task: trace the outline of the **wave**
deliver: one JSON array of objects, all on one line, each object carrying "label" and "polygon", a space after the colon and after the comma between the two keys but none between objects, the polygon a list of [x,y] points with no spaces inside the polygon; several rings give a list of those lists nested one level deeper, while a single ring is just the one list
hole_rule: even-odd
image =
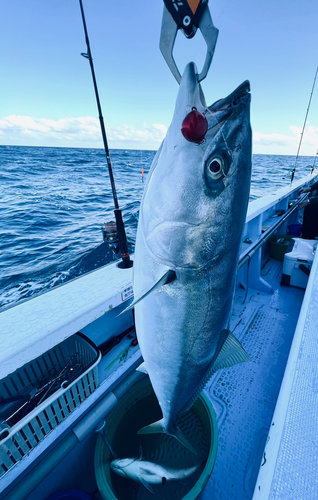
[{"label": "wave", "polygon": [[[1,173],[0,177],[1,203],[0,212],[1,221],[0,234],[0,307],[4,307],[51,289],[108,263],[113,260],[112,252],[102,238],[101,227],[103,223],[114,219],[112,195],[104,151],[100,149],[24,147],[10,146],[0,146]],[[134,250],[140,203],[144,187],[140,173],[143,167],[146,177],[155,154],[155,151],[111,150],[111,156],[119,204],[122,209],[130,253]],[[288,184],[294,161],[294,157],[262,155],[254,155],[251,194],[251,201]],[[309,174],[314,158],[299,157],[296,178]]]}]

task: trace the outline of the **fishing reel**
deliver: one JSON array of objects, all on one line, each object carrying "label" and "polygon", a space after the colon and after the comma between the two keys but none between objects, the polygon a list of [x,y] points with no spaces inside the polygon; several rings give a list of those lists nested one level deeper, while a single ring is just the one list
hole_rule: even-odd
[{"label": "fishing reel", "polygon": [[119,242],[116,222],[112,221],[103,224],[105,225],[100,229],[102,230],[103,238],[104,242],[107,242],[114,255],[114,256],[118,254],[120,249],[119,248]]}]

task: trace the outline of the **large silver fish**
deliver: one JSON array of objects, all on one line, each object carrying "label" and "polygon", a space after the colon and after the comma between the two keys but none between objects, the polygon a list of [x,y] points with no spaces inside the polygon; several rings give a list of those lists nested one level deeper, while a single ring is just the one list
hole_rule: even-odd
[{"label": "large silver fish", "polygon": [[[250,360],[241,345],[228,330],[235,285],[240,245],[248,203],[251,173],[250,89],[248,80],[239,86],[232,94],[207,108],[194,63],[189,63],[182,77],[172,123],[151,167],[141,204],[134,259],[134,282],[136,330],[146,369],[163,413],[163,419],[141,430],[140,433],[163,432],[173,435],[191,449],[176,425],[176,415],[191,406],[215,370]],[[201,145],[186,141],[181,132],[182,121],[193,108],[206,115],[209,129]]]},{"label": "large silver fish", "polygon": [[186,478],[193,474],[197,470],[198,466],[190,467],[186,469],[175,469],[157,464],[153,462],[143,460],[142,458],[127,458],[125,459],[116,459],[111,462],[110,466],[113,471],[119,475],[142,483],[152,494],[153,492],[151,485],[156,484],[164,484],[171,481],[178,481]]}]

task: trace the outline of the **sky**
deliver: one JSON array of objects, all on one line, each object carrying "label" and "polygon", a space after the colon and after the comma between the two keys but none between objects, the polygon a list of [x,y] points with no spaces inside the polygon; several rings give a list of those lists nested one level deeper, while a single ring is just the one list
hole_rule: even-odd
[{"label": "sky", "polygon": [[[0,145],[45,146],[101,148],[102,142],[89,62],[79,54],[87,51],[78,0],[1,0],[0,36]],[[202,86],[208,105],[229,94],[244,80],[250,80],[252,97],[251,120],[253,132],[253,152],[257,154],[273,154],[296,155],[318,63],[318,0],[210,0],[209,7],[214,24],[220,31],[210,71]],[[109,146],[117,149],[158,149],[172,118],[178,86],[159,50],[163,0],[83,0],[95,69]],[[181,73],[187,63],[193,60],[201,70],[205,58],[206,47],[200,32],[191,40],[186,39],[179,30],[174,51],[175,58]],[[315,156],[318,148],[318,81],[310,107],[300,155]]]}]

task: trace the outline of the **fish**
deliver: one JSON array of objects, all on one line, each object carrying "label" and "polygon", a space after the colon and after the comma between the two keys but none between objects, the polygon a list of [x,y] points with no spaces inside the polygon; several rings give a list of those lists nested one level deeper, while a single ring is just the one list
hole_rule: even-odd
[{"label": "fish", "polygon": [[125,477],[141,483],[152,493],[154,493],[151,485],[158,484],[166,485],[166,482],[183,480],[193,474],[197,470],[198,466],[195,466],[184,469],[176,469],[168,467],[164,467],[159,464],[149,461],[144,460],[142,458],[131,458],[115,459],[110,464],[111,469],[117,474],[123,477]]},{"label": "fish", "polygon": [[[249,356],[228,328],[234,296],[238,260],[249,197],[252,163],[252,135],[250,121],[250,83],[246,81],[227,97],[219,100],[207,107],[195,64],[191,62],[186,67],[182,76],[173,117],[165,138],[156,154],[149,172],[140,207],[135,249],[133,279],[134,300],[136,332],[144,362],[140,369],[148,374],[163,415],[161,420],[139,430],[139,434],[164,433],[174,436],[192,452],[197,453],[176,425],[177,416],[191,407],[210,378],[217,370],[250,361]],[[182,134],[181,130],[184,119],[194,109],[206,117],[208,124],[206,136],[199,144],[188,141]]]}]

